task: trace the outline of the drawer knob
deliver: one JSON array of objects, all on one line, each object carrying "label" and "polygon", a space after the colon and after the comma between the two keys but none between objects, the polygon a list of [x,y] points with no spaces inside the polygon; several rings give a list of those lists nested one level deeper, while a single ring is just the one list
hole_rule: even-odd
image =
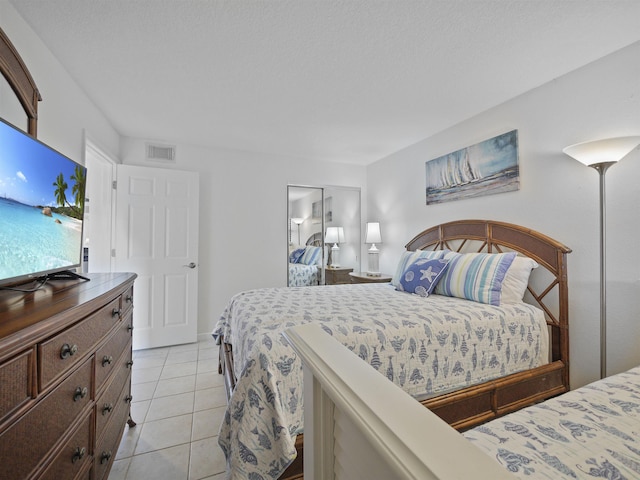
[{"label": "drawer knob", "polygon": [[108,365],[111,365],[113,361],[113,357],[111,356],[105,355],[102,360],[102,366],[105,367]]},{"label": "drawer knob", "polygon": [[84,457],[86,453],[86,449],[83,447],[77,447],[74,452],[73,456],[72,457],[72,463],[76,463],[79,459],[80,460]]},{"label": "drawer knob", "polygon": [[78,351],[78,346],[74,344],[75,345],[70,345],[66,343],[61,347],[60,354],[61,359],[65,359],[76,354]]},{"label": "drawer knob", "polygon": [[110,452],[105,452],[103,451],[101,455],[100,462],[102,464],[103,464],[107,463],[110,459],[112,455],[113,454],[109,451]]},{"label": "drawer knob", "polygon": [[113,410],[113,404],[109,403],[105,403],[102,410],[102,414],[103,416],[109,413]]},{"label": "drawer knob", "polygon": [[129,324],[126,328],[128,332],[130,332],[134,329],[133,325]]},{"label": "drawer knob", "polygon": [[134,298],[130,295],[127,295],[125,298],[125,299],[127,303],[131,303],[133,299]]},{"label": "drawer knob", "polygon": [[126,362],[126,366],[127,368],[131,368],[133,366],[134,362],[132,360],[128,360],[130,361]]},{"label": "drawer knob", "polygon": [[117,308],[113,308],[112,313],[112,317],[120,316],[121,312],[121,310]]},{"label": "drawer knob", "polygon": [[131,403],[132,399],[133,399],[132,395],[128,394],[130,395],[125,396],[124,399],[125,403]]},{"label": "drawer knob", "polygon": [[77,387],[74,393],[73,400],[75,401],[73,402],[78,401],[86,397],[88,393],[88,391],[87,387],[79,387],[81,386]]}]

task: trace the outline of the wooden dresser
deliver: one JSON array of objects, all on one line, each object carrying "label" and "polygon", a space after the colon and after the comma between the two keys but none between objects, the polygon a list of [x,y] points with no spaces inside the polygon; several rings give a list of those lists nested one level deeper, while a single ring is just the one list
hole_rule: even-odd
[{"label": "wooden dresser", "polygon": [[131,393],[133,283],[137,275],[130,273],[88,274],[89,280],[52,280],[39,290],[30,294],[0,290],[0,468],[3,478],[15,480],[25,479],[96,480],[106,479],[115,457],[126,422],[135,425],[130,416]]}]

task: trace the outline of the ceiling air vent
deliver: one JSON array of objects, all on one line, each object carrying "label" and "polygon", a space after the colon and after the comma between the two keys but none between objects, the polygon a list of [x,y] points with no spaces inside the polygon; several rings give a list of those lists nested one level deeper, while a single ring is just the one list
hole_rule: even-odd
[{"label": "ceiling air vent", "polygon": [[146,144],[146,156],[147,160],[167,162],[175,162],[175,146],[156,144]]}]

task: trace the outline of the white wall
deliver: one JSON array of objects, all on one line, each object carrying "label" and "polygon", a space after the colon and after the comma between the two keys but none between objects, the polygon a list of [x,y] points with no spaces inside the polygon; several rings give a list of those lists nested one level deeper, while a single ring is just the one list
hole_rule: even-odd
[{"label": "white wall", "polygon": [[313,163],[299,159],[275,157],[271,155],[197,147],[177,144],[175,165],[145,161],[145,139],[122,138],[121,151],[122,163],[196,171],[200,172],[200,194],[199,283],[198,334],[209,333],[229,300],[235,293],[252,288],[286,286],[288,245],[287,231],[287,184],[324,186],[329,185],[359,187],[365,192],[366,167],[343,164]]},{"label": "white wall", "polygon": [[38,107],[39,116],[38,123],[38,139],[78,162],[84,163],[84,139],[86,134],[107,153],[115,154],[119,150],[119,135],[99,109],[93,104],[30,27],[7,1],[0,0],[0,26],[16,48],[33,77],[42,97]]},{"label": "white wall", "polygon": [[[570,339],[572,387],[578,386],[599,377],[599,290],[598,173],[561,153],[565,146],[584,141],[627,135],[640,135],[640,42],[481,114],[375,163],[368,168],[368,210],[370,219],[379,219],[384,234],[380,258],[382,272],[392,272],[405,243],[426,227],[448,221],[467,218],[486,218],[521,224],[551,236],[574,250],[569,256]],[[639,208],[640,204],[640,151],[636,149],[607,173],[608,373],[615,373],[640,363],[640,251],[636,244],[640,235]],[[518,128],[521,189],[516,192],[425,206],[425,161],[505,132]]]}]

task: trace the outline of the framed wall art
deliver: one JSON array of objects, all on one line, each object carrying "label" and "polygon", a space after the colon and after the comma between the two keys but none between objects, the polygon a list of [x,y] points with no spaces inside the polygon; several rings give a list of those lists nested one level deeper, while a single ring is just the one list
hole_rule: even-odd
[{"label": "framed wall art", "polygon": [[426,205],[433,204],[518,190],[519,184],[518,135],[517,129],[425,162],[426,178]]}]

